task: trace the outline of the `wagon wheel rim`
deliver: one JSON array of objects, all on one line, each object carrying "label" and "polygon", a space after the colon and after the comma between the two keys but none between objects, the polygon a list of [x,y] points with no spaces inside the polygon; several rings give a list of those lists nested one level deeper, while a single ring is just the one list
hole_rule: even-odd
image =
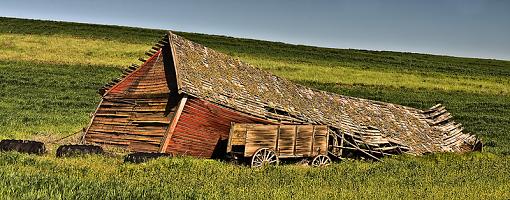
[{"label": "wagon wheel rim", "polygon": [[251,167],[255,168],[259,168],[266,167],[270,165],[278,165],[279,161],[278,157],[275,152],[267,148],[262,148],[258,150],[257,150],[253,156],[252,159],[251,163]]},{"label": "wagon wheel rim", "polygon": [[312,166],[315,167],[325,167],[330,165],[332,161],[331,160],[328,156],[324,155],[319,155],[315,157],[314,158],[312,161]]}]

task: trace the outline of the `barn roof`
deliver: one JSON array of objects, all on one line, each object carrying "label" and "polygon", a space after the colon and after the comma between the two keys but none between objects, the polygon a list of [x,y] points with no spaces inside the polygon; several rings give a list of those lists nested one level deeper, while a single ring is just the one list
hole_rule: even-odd
[{"label": "barn roof", "polygon": [[169,32],[168,39],[172,52],[174,66],[164,66],[176,68],[178,92],[199,98],[225,106],[244,113],[267,119],[280,121],[284,123],[307,123],[328,125],[348,134],[359,134],[364,143],[375,143],[394,142],[409,147],[411,154],[421,154],[429,152],[454,151],[466,151],[474,144],[475,139],[473,135],[463,133],[463,127],[452,120],[450,115],[443,106],[438,105],[426,111],[400,105],[346,96],[312,89],[279,77],[234,58]]}]

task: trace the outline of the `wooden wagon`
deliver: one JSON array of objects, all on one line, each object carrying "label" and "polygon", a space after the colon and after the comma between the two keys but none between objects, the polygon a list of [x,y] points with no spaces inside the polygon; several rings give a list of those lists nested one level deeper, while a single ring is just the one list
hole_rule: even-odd
[{"label": "wooden wagon", "polygon": [[330,164],[331,160],[328,156],[328,127],[324,125],[275,125],[253,124],[241,124],[233,123],[230,130],[227,149],[227,153],[235,158],[250,158],[251,167],[262,167],[268,165],[277,165],[280,158],[312,158],[311,165],[316,167],[321,166],[326,166]]}]

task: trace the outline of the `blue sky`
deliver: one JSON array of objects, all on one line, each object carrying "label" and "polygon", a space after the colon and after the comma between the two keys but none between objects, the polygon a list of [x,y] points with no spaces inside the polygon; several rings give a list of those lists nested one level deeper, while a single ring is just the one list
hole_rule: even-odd
[{"label": "blue sky", "polygon": [[448,0],[439,1],[433,0],[422,1],[402,0],[370,1],[366,0],[346,1],[316,1],[294,0],[269,1],[263,0],[251,1],[217,0],[213,1],[197,0],[178,1],[162,0],[145,1],[123,0],[2,0],[0,7],[0,16],[105,24],[112,24],[224,35],[327,47],[400,51],[471,57],[492,58],[510,60],[510,1]]}]

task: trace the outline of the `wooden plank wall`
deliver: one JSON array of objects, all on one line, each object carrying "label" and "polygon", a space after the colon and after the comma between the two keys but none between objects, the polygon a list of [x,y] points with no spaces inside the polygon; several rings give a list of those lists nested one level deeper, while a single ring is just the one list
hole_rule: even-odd
[{"label": "wooden plank wall", "polygon": [[109,91],[105,96],[114,96],[126,98],[126,97],[139,96],[157,95],[162,94],[170,94],[170,89],[167,82],[167,76],[165,71],[167,71],[164,66],[163,57],[160,50],[156,53],[145,63],[138,69],[126,77]]},{"label": "wooden plank wall", "polygon": [[94,119],[85,137],[85,141],[102,144],[114,145],[124,147],[132,151],[137,151],[152,152],[157,151],[164,134],[167,129],[174,111],[165,109],[167,108],[168,97],[163,97],[159,98],[115,99],[104,99],[98,110]]},{"label": "wooden plank wall", "polygon": [[107,91],[102,101],[95,114],[84,138],[86,143],[96,143],[117,146],[126,148],[131,151],[150,152],[157,152],[166,131],[174,114],[176,102],[180,99],[175,90],[171,93],[167,80],[168,76],[173,74],[166,72],[161,51],[157,51],[154,55],[149,58],[144,64],[135,70]]},{"label": "wooden plank wall", "polygon": [[226,152],[226,148],[231,122],[242,123],[272,123],[264,119],[257,118],[246,115],[228,108],[222,107],[212,103],[196,98],[190,97],[187,102],[181,115],[167,149],[166,152],[182,155],[187,155],[207,158],[224,156]]}]

